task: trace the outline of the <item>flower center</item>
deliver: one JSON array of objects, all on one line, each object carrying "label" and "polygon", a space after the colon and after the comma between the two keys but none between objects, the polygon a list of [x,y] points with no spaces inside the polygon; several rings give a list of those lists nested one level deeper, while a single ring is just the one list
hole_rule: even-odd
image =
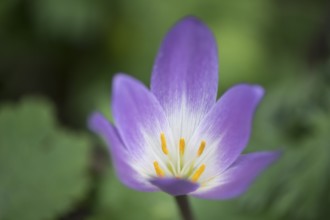
[{"label": "flower center", "polygon": [[[162,151],[167,157],[166,165],[170,173],[174,176],[178,178],[184,178],[189,179],[194,182],[197,182],[200,177],[206,169],[206,165],[204,164],[197,166],[195,165],[196,159],[202,155],[206,146],[206,141],[202,140],[199,147],[195,157],[190,160],[185,161],[184,155],[186,148],[186,143],[184,138],[180,138],[179,143],[178,154],[178,159],[174,160],[173,159],[167,147],[167,143],[166,138],[164,133],[162,132],[160,135],[161,147]],[[153,163],[156,175],[159,177],[164,177],[165,173],[164,169],[163,169],[156,160]],[[176,152],[171,152],[174,153]]]}]

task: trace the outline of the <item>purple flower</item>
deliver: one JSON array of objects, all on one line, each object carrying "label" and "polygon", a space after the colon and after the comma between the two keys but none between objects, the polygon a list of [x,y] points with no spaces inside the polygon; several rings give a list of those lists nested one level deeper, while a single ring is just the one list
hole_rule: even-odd
[{"label": "purple flower", "polygon": [[117,174],[122,183],[133,189],[141,191],[163,191],[175,196],[188,194],[196,197],[208,199],[228,199],[239,195],[245,191],[258,174],[278,158],[278,152],[260,152],[240,155],[249,140],[253,115],[256,108],[265,91],[260,86],[243,84],[232,87],[216,102],[218,79],[218,59],[216,42],[210,30],[202,23],[194,17],[187,17],[176,24],[170,31],[164,40],[159,52],[152,72],[151,85],[151,90],[145,87],[142,83],[127,75],[119,74],[113,79],[112,110],[115,122],[113,126],[101,113],[94,113],[89,120],[89,125],[92,130],[100,135],[106,140],[111,152],[113,163]]}]

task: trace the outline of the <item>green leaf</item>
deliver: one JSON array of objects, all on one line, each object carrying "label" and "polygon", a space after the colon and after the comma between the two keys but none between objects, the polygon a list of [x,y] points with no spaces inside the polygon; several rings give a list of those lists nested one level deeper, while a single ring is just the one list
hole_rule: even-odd
[{"label": "green leaf", "polygon": [[83,197],[88,187],[88,179],[87,170],[89,163],[89,141],[85,135],[78,134],[65,130],[57,125],[54,118],[54,111],[49,102],[42,100],[32,99],[28,99],[17,105],[3,105],[0,110],[0,219],[5,220],[15,220],[19,219],[30,220],[36,220],[53,219],[68,210]]}]

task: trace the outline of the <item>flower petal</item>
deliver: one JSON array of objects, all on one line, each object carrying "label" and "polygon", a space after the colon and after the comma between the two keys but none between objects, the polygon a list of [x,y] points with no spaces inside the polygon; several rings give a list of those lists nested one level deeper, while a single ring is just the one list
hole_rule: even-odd
[{"label": "flower petal", "polygon": [[245,155],[240,156],[235,163],[230,166],[228,170],[223,173],[219,185],[207,190],[200,189],[192,193],[193,196],[204,199],[229,199],[238,196],[246,191],[255,178],[266,168],[277,159],[279,158],[280,154],[279,152],[259,152],[257,153],[252,153]]},{"label": "flower petal", "polygon": [[[222,172],[233,163],[247,145],[250,135],[253,117],[256,107],[263,96],[264,90],[259,86],[246,85],[242,84],[233,87],[226,92],[220,99],[213,108],[206,116],[194,135],[192,142],[197,144],[202,139],[206,140],[207,145],[205,149],[205,157],[213,158],[213,160],[209,159],[210,163],[216,162],[219,168],[217,172]],[[197,152],[197,148],[191,151],[193,153]],[[210,165],[213,167],[216,165]]]},{"label": "flower petal", "polygon": [[[128,151],[138,158],[142,155],[154,150],[161,156],[160,137],[161,131],[168,135],[169,131],[168,123],[162,108],[153,94],[140,82],[127,75],[120,74],[115,77],[113,85],[113,93],[112,106],[115,123],[121,138],[127,148]],[[149,164],[153,164],[151,160]]]},{"label": "flower petal", "polygon": [[204,24],[194,17],[187,17],[175,25],[170,31],[164,40],[158,53],[152,73],[151,90],[155,95],[163,107],[172,127],[174,131],[173,133],[179,136],[187,136],[187,134],[181,132],[193,131],[195,126],[197,126],[204,115],[213,105],[216,101],[218,81],[218,59],[216,42],[210,30]]},{"label": "flower petal", "polygon": [[149,181],[163,191],[174,196],[183,195],[185,195],[196,190],[199,186],[199,185],[190,181],[182,179],[174,178],[156,178]]},{"label": "flower petal", "polygon": [[157,191],[157,188],[152,185],[140,176],[131,166],[128,162],[130,156],[124,146],[116,130],[101,113],[96,112],[91,115],[89,119],[89,125],[90,129],[96,133],[101,135],[105,140],[111,152],[112,160],[118,177],[122,183],[131,188],[140,191],[147,191],[145,192],[153,191]]}]

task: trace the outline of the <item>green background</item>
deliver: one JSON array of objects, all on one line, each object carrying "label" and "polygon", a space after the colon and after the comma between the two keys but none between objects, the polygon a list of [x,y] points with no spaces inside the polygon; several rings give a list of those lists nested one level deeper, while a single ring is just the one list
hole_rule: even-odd
[{"label": "green background", "polygon": [[0,0],[0,220],[69,220],[150,219],[161,220],[180,219],[172,197],[162,193],[140,193],[124,187],[115,176],[105,144],[102,140],[89,132],[85,121],[92,111],[99,110],[111,119],[110,105],[111,81],[115,73],[124,72],[132,75],[148,85],[155,56],[165,34],[176,21],[187,15],[195,15],[205,22],[215,34],[219,48],[220,76],[219,96],[233,84],[244,82],[261,84],[266,90],[266,95],[256,114],[252,136],[247,151],[282,149],[284,153],[281,159],[257,179],[248,192],[239,198],[227,201],[211,201],[192,199],[192,206],[198,219],[269,220],[287,219],[302,220],[327,219],[330,214],[330,134],[330,1],[288,0],[239,0],[233,1],[207,0]]}]

